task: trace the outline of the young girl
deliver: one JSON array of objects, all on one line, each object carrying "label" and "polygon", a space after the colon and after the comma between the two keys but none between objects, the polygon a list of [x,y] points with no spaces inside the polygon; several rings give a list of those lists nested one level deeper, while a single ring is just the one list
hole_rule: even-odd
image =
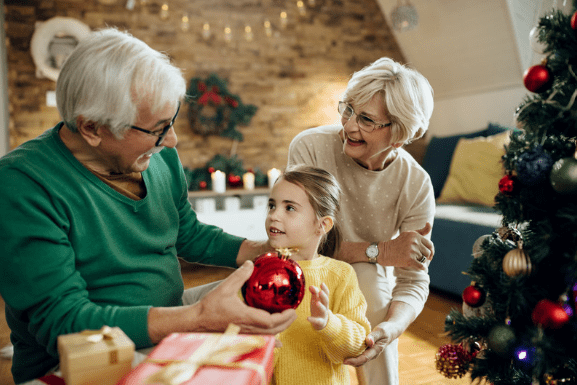
[{"label": "young girl", "polygon": [[[355,272],[350,264],[319,255],[318,251],[330,231],[336,232],[330,236],[337,240],[333,246],[338,246],[339,235],[335,220],[339,207],[340,189],[337,182],[331,174],[321,169],[308,166],[296,166],[286,170],[273,186],[269,201],[266,228],[270,244],[274,248],[292,248],[291,259],[295,260],[302,268],[308,288],[302,302],[296,310],[298,317],[288,329],[277,335],[283,346],[276,351],[273,384],[285,385],[322,384],[350,384],[349,371],[343,363],[344,358],[358,356],[366,349],[365,338],[370,331],[370,324],[365,316],[366,302],[359,288]],[[337,247],[332,247],[333,254]]]}]

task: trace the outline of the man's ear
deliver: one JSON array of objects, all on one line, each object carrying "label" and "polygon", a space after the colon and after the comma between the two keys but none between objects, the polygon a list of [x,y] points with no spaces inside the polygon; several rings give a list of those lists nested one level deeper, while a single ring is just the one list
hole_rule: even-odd
[{"label": "man's ear", "polygon": [[399,142],[397,143],[392,144],[392,146],[396,149],[400,148],[403,144],[404,143]]},{"label": "man's ear", "polygon": [[329,216],[324,216],[326,217],[321,218],[320,223],[322,231],[322,233],[327,234],[333,228],[334,224],[333,218]]},{"label": "man's ear", "polygon": [[102,126],[95,122],[86,119],[81,115],[77,117],[76,124],[78,132],[85,140],[88,144],[96,148],[100,143],[102,139],[101,135],[102,133]]}]

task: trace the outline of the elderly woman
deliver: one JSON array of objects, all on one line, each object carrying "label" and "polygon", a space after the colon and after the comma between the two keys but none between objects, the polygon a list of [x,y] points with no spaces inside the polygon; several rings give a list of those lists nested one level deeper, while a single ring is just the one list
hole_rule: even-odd
[{"label": "elderly woman", "polygon": [[398,338],[415,319],[422,310],[429,293],[428,264],[435,253],[430,234],[435,209],[434,195],[429,176],[402,146],[423,136],[427,129],[433,108],[433,91],[428,81],[419,73],[388,58],[381,58],[353,75],[338,106],[342,125],[321,126],[303,131],[294,138],[289,149],[289,164],[303,163],[323,168],[333,174],[342,186],[343,196],[339,221],[342,225],[343,241],[338,258],[352,264],[368,304],[367,317],[374,328],[367,338],[368,349],[359,357],[347,359],[346,364],[361,366],[368,384],[398,384]]}]

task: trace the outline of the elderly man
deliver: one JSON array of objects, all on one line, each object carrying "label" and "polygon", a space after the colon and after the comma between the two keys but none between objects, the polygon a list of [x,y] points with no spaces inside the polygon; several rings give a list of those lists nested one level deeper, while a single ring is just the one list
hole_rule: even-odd
[{"label": "elderly man", "polygon": [[[172,127],[187,88],[182,73],[166,57],[130,35],[113,29],[104,29],[81,41],[63,66],[57,84],[57,103],[62,122],[0,159],[0,242],[1,246],[0,292],[6,303],[6,314],[14,349],[12,373],[16,384],[39,377],[58,364],[56,342],[58,335],[117,325],[141,348],[153,345],[172,332],[223,331],[230,321],[240,325],[243,332],[275,334],[287,328],[296,317],[293,309],[274,315],[245,306],[237,292],[252,272],[251,259],[268,249],[266,244],[253,242],[224,233],[221,229],[199,222],[187,199],[187,183],[176,151],[177,137]],[[183,284],[177,256],[187,261],[240,268],[196,304],[183,304]]]}]

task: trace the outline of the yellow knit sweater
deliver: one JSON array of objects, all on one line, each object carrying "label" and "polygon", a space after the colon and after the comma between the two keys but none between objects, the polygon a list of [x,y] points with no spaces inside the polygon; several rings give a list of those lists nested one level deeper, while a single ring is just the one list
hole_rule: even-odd
[{"label": "yellow knit sweater", "polygon": [[[272,384],[285,385],[321,385],[350,384],[348,369],[342,363],[345,358],[359,355],[366,349],[365,338],[370,331],[370,325],[365,315],[367,305],[364,297],[359,288],[356,275],[352,267],[347,263],[322,256],[310,261],[297,261],[304,273],[306,284],[306,290],[303,300],[296,310],[298,317],[288,329],[278,335],[278,339],[282,342],[283,347],[275,349],[275,366]],[[329,307],[331,311],[326,327],[317,332],[306,319],[310,316],[311,292],[307,289],[311,285],[319,287],[324,282],[330,290]]]}]

